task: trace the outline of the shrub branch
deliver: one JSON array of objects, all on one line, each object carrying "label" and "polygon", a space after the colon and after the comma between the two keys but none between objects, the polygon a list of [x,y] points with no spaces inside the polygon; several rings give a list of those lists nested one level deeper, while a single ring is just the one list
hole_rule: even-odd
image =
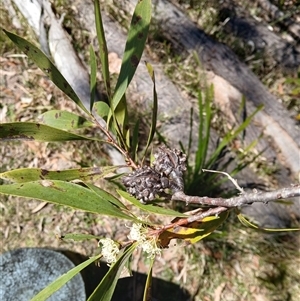
[{"label": "shrub branch", "polygon": [[260,192],[256,191],[249,193],[244,193],[238,196],[227,199],[223,198],[215,198],[192,196],[187,195],[182,191],[176,191],[172,196],[172,200],[179,201],[183,201],[187,204],[194,204],[214,206],[219,206],[229,208],[236,207],[253,203],[258,202],[268,203],[268,202],[300,196],[300,185],[297,185],[290,187],[267,192]]}]

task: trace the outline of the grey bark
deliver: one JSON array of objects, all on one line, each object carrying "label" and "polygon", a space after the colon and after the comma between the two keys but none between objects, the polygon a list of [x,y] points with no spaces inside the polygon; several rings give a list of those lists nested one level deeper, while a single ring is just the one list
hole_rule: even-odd
[{"label": "grey bark", "polygon": [[258,52],[274,60],[276,65],[286,72],[290,73],[297,72],[300,65],[300,46],[294,41],[289,42],[289,41],[283,39],[274,32],[269,29],[267,24],[262,21],[258,22],[252,17],[240,12],[241,8],[236,8],[232,3],[224,5],[220,12],[220,18],[225,24],[224,26],[227,33],[235,36],[241,39],[252,48],[252,53]]}]

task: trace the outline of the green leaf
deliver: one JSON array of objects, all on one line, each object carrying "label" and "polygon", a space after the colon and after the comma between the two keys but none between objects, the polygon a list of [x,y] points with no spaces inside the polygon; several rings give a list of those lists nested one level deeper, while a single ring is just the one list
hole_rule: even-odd
[{"label": "green leaf", "polygon": [[123,268],[136,248],[138,243],[134,243],[126,250],[124,252],[117,261],[116,263],[111,266],[109,270],[93,293],[89,298],[88,301],[110,301],[112,297],[118,280],[123,269]]},{"label": "green leaf", "polygon": [[85,140],[92,140],[99,141],[99,139],[91,138],[82,136],[65,131],[52,127],[38,123],[26,122],[18,122],[14,123],[6,123],[0,124],[0,140],[26,140],[47,141],[51,142],[58,141]]},{"label": "green leaf", "polygon": [[117,133],[117,137],[120,145],[127,150],[129,149],[129,145],[128,136],[129,131],[128,130],[128,124],[127,126],[128,120],[128,116],[126,98],[125,94],[124,94],[117,107],[114,111],[113,114],[114,118],[113,120],[115,129]]},{"label": "green leaf", "polygon": [[100,8],[100,2],[99,0],[95,0],[94,4],[95,14],[96,29],[99,46],[100,52],[100,58],[102,71],[102,75],[104,80],[104,82],[109,99],[110,99],[111,95],[110,79],[109,68],[108,57],[108,53],[104,30]]},{"label": "green leaf", "polygon": [[18,48],[22,50],[51,80],[57,87],[67,95],[84,111],[89,114],[88,110],[86,109],[81,101],[73,89],[67,81],[51,61],[42,51],[32,44],[26,40],[4,29],[3,28],[4,33],[16,44]]},{"label": "green leaf", "polygon": [[92,112],[93,105],[95,100],[96,92],[96,79],[97,81],[96,75],[97,65],[96,60],[96,56],[92,45],[90,45],[90,66],[91,70],[90,81],[90,111]]},{"label": "green leaf", "polygon": [[134,128],[133,133],[131,144],[131,155],[135,163],[136,161],[137,163],[138,156],[137,156],[139,141],[139,126],[140,122],[139,119],[138,119],[135,124]]},{"label": "green leaf", "polygon": [[95,102],[93,106],[96,113],[105,120],[106,120],[108,115],[109,115],[110,109],[106,102],[100,101],[96,101],[98,102]]},{"label": "green leaf", "polygon": [[66,240],[80,241],[96,239],[97,240],[99,240],[101,237],[89,234],[67,234],[60,236],[59,239]]},{"label": "green leaf", "polygon": [[101,254],[96,256],[92,257],[69,271],[61,276],[41,291],[34,297],[30,300],[33,301],[43,301],[48,299],[51,295],[57,291],[70,280],[75,276],[82,270],[95,261],[100,258]]},{"label": "green leaf", "polygon": [[156,87],[155,78],[155,74],[152,65],[146,62],[146,66],[149,74],[153,82],[153,102],[152,115],[150,131],[148,137],[147,143],[145,149],[145,154],[144,154],[146,157],[146,153],[153,139],[154,135],[156,131],[157,115],[158,106],[157,97]]},{"label": "green leaf", "polygon": [[143,301],[147,301],[152,300],[152,296],[151,292],[152,288],[152,270],[155,259],[155,257],[153,257],[152,259],[151,257],[149,272],[148,272],[146,281],[144,289]]},{"label": "green leaf", "polygon": [[88,127],[93,125],[93,123],[89,121],[82,117],[70,112],[58,110],[52,110],[44,113],[39,116],[39,121],[43,124],[57,128],[63,130],[72,130],[80,128]]},{"label": "green leaf", "polygon": [[256,110],[250,115],[246,118],[244,122],[236,129],[227,133],[225,137],[222,140],[208,161],[205,165],[206,170],[207,169],[210,169],[212,165],[216,160],[218,156],[226,145],[227,145],[242,132],[245,130],[250,123],[253,118],[257,113],[259,111],[263,108],[263,105],[259,106],[258,106]]},{"label": "green leaf", "polygon": [[60,180],[69,181],[76,180],[89,181],[93,181],[99,178],[102,178],[114,171],[119,167],[115,166],[109,166],[107,167],[93,167],[74,169],[63,170],[51,171],[45,169],[33,168],[25,168],[17,169],[0,173],[0,178],[14,182],[22,183],[34,181],[39,180]]},{"label": "green leaf", "polygon": [[119,207],[120,208],[127,210],[127,207],[120,201],[112,195],[109,193],[98,187],[94,185],[89,183],[85,183],[88,187],[96,193],[103,198],[107,200],[113,204]]},{"label": "green leaf", "polygon": [[267,232],[265,233],[272,232],[281,232],[296,231],[300,231],[300,228],[270,228],[260,227],[256,225],[255,224],[250,222],[245,216],[240,213],[238,213],[237,216],[240,222],[245,226],[257,230],[255,231],[263,232]]},{"label": "green leaf", "polygon": [[57,180],[42,180],[38,181],[28,182],[19,184],[19,183],[4,185],[0,185],[0,194],[10,195],[37,199],[85,211],[95,213],[106,215],[129,220],[135,220],[135,218],[124,213],[118,208],[110,203],[109,201],[92,191],[86,188],[76,184]]},{"label": "green leaf", "polygon": [[205,164],[210,137],[211,122],[212,114],[211,109],[211,105],[213,97],[213,86],[206,88],[205,95],[205,99],[203,104],[201,91],[198,96],[198,102],[200,119],[198,131],[199,138],[198,139],[198,146],[195,158],[194,178],[199,173]]},{"label": "green leaf", "polygon": [[138,2],[135,8],[131,22],[126,43],[122,64],[120,72],[113,97],[111,104],[112,111],[115,111],[133,77],[133,76],[140,61],[145,45],[148,34],[151,18],[151,0],[138,1]]},{"label": "green leaf", "polygon": [[129,193],[125,192],[126,191],[117,190],[117,193],[121,196],[123,197],[131,203],[143,210],[152,213],[164,215],[169,216],[182,217],[186,217],[187,215],[181,213],[173,210],[156,206],[149,204],[145,205],[139,202],[136,198],[132,197]]}]

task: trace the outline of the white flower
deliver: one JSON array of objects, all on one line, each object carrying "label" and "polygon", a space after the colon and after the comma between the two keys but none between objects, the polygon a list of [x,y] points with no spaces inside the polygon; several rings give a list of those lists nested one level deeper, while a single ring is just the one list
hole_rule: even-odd
[{"label": "white flower", "polygon": [[138,247],[144,249],[142,250],[150,255],[147,257],[153,258],[157,255],[161,255],[161,249],[157,246],[156,237],[148,234],[148,228],[142,225],[144,224],[141,223],[134,223],[130,229],[130,232],[128,236],[128,239],[133,240],[138,242]]},{"label": "white flower", "polygon": [[104,238],[99,240],[99,247],[101,244],[102,251],[101,249],[101,253],[103,257],[108,264],[109,265],[116,262],[117,260],[117,256],[119,252],[119,246],[116,242],[109,238]]},{"label": "white flower", "polygon": [[161,248],[158,247],[155,239],[151,239],[140,243],[139,248],[140,246],[143,250],[145,252],[149,254],[148,257],[149,258],[153,258],[157,255],[161,256]]},{"label": "white flower", "polygon": [[141,241],[146,240],[146,238],[145,233],[142,233],[143,227],[144,226],[140,223],[134,223],[130,229],[130,232],[128,236],[128,239],[136,241]]}]

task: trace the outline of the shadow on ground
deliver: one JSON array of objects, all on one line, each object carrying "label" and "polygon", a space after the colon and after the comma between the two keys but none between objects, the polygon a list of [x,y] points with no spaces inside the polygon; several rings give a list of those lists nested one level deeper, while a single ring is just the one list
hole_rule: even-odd
[{"label": "shadow on ground", "polygon": [[[147,275],[136,272],[133,272],[133,276],[119,279],[116,289],[113,296],[112,301],[142,301],[146,279]],[[180,301],[190,300],[191,296],[188,292],[176,284],[157,278],[152,278],[152,301],[167,301],[182,300]],[[89,297],[107,272],[109,268],[105,262],[101,262],[100,267],[92,264],[82,271],[82,276],[85,283],[86,294],[87,298]],[[77,265],[88,259],[80,254],[69,251],[60,251],[65,255],[75,264]]]}]

